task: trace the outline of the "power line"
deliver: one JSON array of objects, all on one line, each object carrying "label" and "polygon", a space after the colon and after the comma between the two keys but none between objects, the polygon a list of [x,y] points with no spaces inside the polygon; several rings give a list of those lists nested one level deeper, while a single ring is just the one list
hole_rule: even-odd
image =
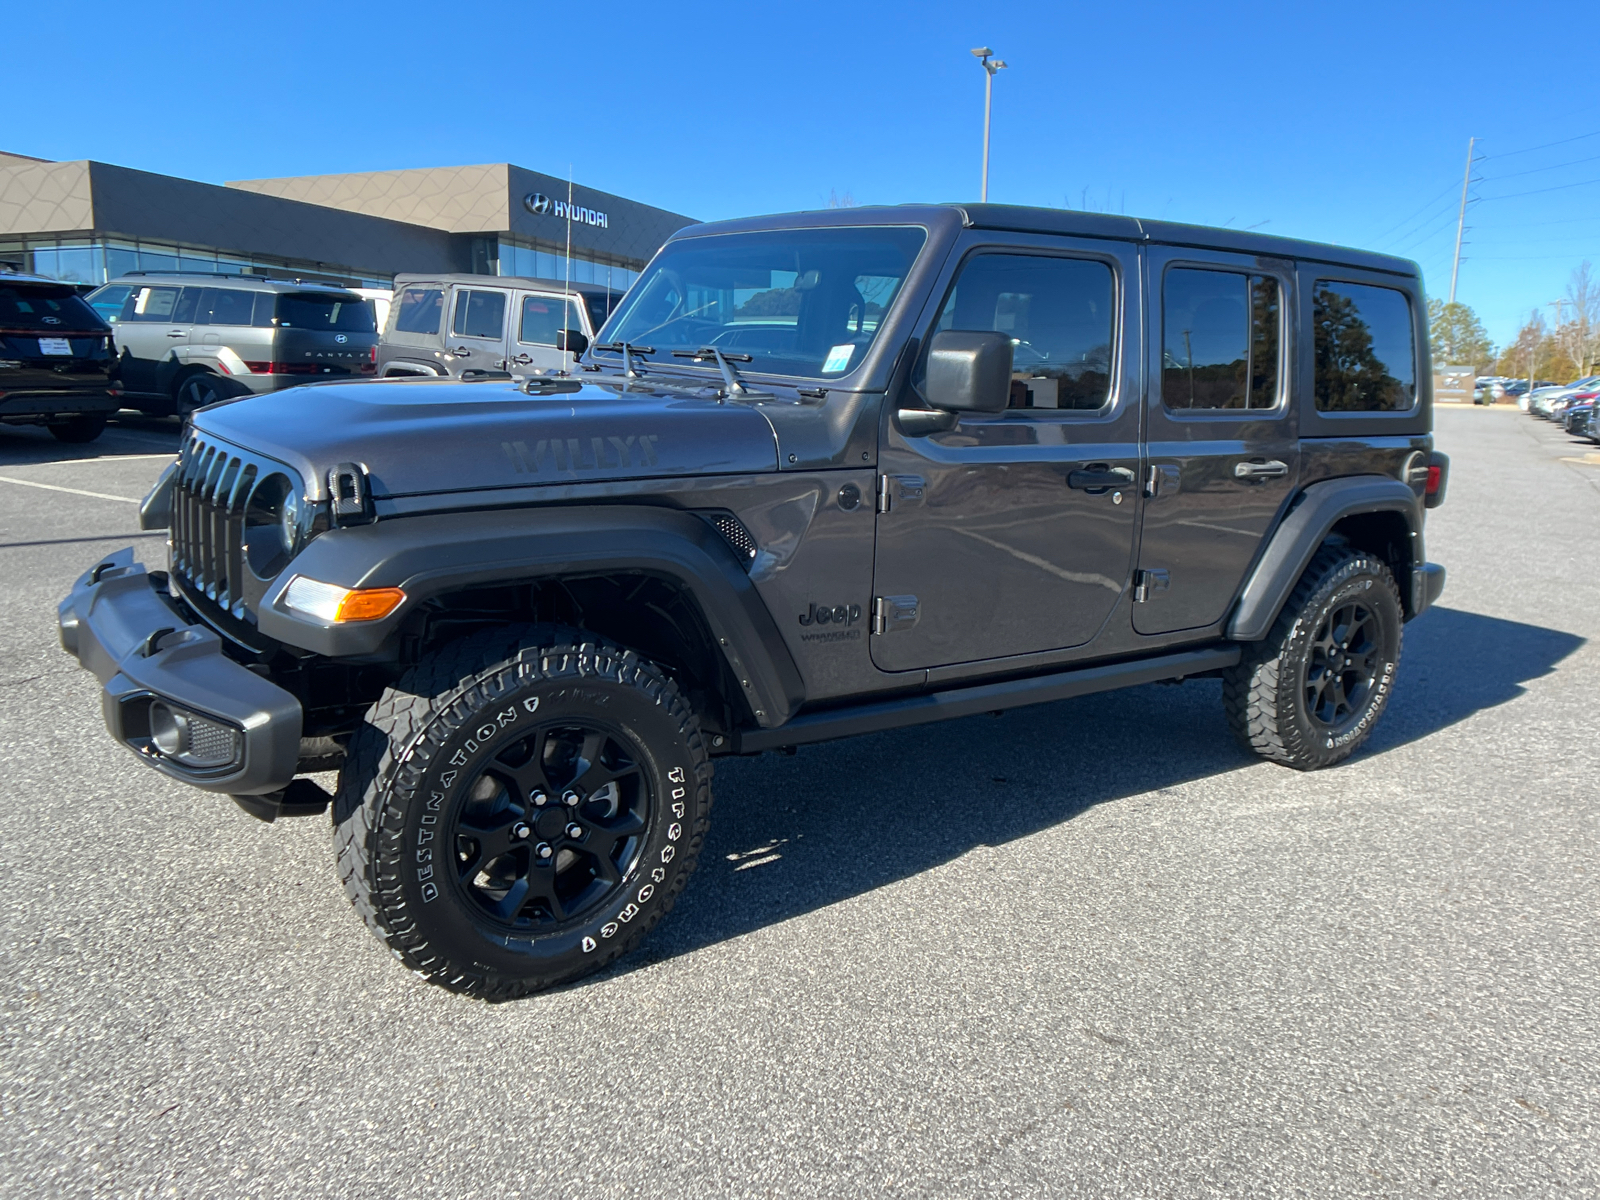
[{"label": "power line", "polygon": [[1597,155],[1539,168],[1533,168],[1529,170],[1494,176],[1491,178],[1498,179],[1511,178],[1533,173],[1539,173],[1563,168],[1588,162],[1600,161],[1600,155]]},{"label": "power line", "polygon": [[1600,183],[1600,178],[1585,181],[1581,181],[1518,193],[1514,193],[1497,196],[1480,197],[1484,200],[1497,200],[1537,194],[1541,194],[1556,190],[1563,190],[1573,187],[1585,186]]},{"label": "power line", "polygon": [[1484,157],[1508,157],[1528,153],[1593,137],[1600,136],[1600,130],[1548,143],[1493,155],[1487,155]]},{"label": "power line", "polygon": [[1439,200],[1454,194],[1455,186],[1453,182],[1415,212],[1371,239],[1375,245],[1395,231],[1408,224],[1417,216],[1436,205]]}]

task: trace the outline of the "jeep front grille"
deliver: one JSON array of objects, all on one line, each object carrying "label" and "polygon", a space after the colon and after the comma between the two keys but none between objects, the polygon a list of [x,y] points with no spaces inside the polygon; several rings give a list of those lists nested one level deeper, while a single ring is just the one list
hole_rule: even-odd
[{"label": "jeep front grille", "polygon": [[276,462],[254,456],[198,433],[192,434],[180,451],[172,498],[169,569],[187,589],[213,601],[235,617],[243,617],[247,600],[257,598],[264,589],[253,581],[246,562],[245,516],[253,491],[263,481],[274,475],[289,476],[292,486],[298,487],[292,472]]}]

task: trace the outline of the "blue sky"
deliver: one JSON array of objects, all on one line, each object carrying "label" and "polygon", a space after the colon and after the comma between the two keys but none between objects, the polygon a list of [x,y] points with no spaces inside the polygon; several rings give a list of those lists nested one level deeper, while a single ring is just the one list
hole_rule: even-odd
[{"label": "blue sky", "polygon": [[205,181],[510,160],[704,219],[822,206],[833,192],[864,204],[977,198],[984,76],[967,49],[988,43],[1011,65],[997,77],[990,192],[993,201],[1090,208],[1346,243],[1417,258],[1433,295],[1445,295],[1468,137],[1481,138],[1458,298],[1476,307],[1497,342],[1508,340],[1531,308],[1560,296],[1572,268],[1586,256],[1600,268],[1600,92],[1592,63],[1600,38],[1600,4],[1585,0],[1548,3],[1122,4],[621,3],[322,4],[41,4],[12,0],[5,13],[8,113],[0,128],[0,148],[52,159],[91,158]]}]

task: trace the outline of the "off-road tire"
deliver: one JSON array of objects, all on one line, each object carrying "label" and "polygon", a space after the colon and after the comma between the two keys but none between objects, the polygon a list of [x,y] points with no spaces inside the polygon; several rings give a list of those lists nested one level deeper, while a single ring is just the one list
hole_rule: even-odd
[{"label": "off-road tire", "polygon": [[[1365,741],[1386,706],[1394,684],[1401,649],[1403,614],[1399,594],[1388,566],[1378,557],[1328,542],[1314,556],[1264,641],[1247,645],[1241,662],[1224,673],[1223,697],[1230,723],[1241,746],[1261,757],[1302,771],[1328,767],[1349,757]],[[1347,716],[1330,724],[1314,717],[1307,702],[1307,688],[1317,643],[1333,615],[1354,602],[1375,620],[1375,660],[1371,683]]]},{"label": "off-road tire", "polygon": [[[450,990],[491,1000],[511,999],[579,979],[625,955],[671,908],[693,871],[709,824],[712,769],[695,714],[669,674],[634,652],[567,627],[522,625],[477,633],[433,652],[384,693],[350,741],[332,811],[338,872],[351,901],[375,934],[413,971]],[[494,923],[461,880],[454,822],[464,813],[473,779],[533,729],[586,717],[623,727],[641,753],[641,776],[650,792],[649,816],[636,861],[577,927],[522,933]]]},{"label": "off-road tire", "polygon": [[92,442],[99,437],[107,425],[108,414],[102,413],[76,415],[65,421],[49,425],[50,432],[59,441],[69,444],[84,444]]}]

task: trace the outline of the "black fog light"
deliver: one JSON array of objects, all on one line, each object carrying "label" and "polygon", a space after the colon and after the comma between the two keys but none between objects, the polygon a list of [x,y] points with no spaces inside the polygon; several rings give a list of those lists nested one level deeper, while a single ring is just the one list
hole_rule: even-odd
[{"label": "black fog light", "polygon": [[236,760],[239,750],[239,735],[237,730],[197,714],[160,701],[153,701],[149,707],[148,718],[151,742],[163,756],[187,766],[198,768],[215,768],[228,765]]}]

